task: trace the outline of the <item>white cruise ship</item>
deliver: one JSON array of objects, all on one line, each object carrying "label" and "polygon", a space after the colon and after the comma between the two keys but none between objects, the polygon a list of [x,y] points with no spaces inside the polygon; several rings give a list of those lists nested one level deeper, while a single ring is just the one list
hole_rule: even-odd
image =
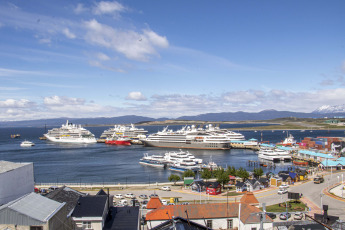
[{"label": "white cruise ship", "polygon": [[43,135],[48,139],[48,140],[53,142],[70,143],[96,143],[96,139],[94,135],[88,130],[84,128],[80,125],[76,125],[68,122],[68,119],[65,125],[64,123],[61,128],[54,128],[50,130],[47,131],[49,132]]},{"label": "white cruise ship", "polygon": [[186,126],[181,129],[176,131],[169,130],[168,127],[164,128],[163,131],[158,132],[154,134],[149,135],[145,140],[142,140],[145,146],[153,147],[176,148],[181,148],[204,149],[230,149],[230,139],[226,135],[214,132],[201,129],[197,129],[195,126],[187,127]]},{"label": "white cruise ship", "polygon": [[110,128],[106,130],[101,134],[100,138],[104,138],[104,139],[115,136],[128,137],[132,139],[142,139],[146,138],[146,135],[148,131],[142,128],[138,128],[131,124],[130,126],[120,125],[116,125],[112,128]]},{"label": "white cruise ship", "polygon": [[261,148],[258,152],[258,157],[261,159],[277,162],[278,161],[291,161],[291,155],[287,151],[280,149],[276,148],[272,148],[264,147],[265,148]]}]

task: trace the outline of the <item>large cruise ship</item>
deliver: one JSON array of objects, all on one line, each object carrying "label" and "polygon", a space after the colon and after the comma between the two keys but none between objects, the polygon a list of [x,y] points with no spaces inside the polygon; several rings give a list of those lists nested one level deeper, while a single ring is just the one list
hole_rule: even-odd
[{"label": "large cruise ship", "polygon": [[104,138],[104,139],[112,137],[115,135],[116,136],[124,137],[128,137],[132,139],[141,139],[146,138],[146,135],[148,131],[142,128],[138,128],[131,124],[131,126],[120,125],[116,125],[112,128],[110,128],[106,130],[101,134],[100,138]]},{"label": "large cruise ship", "polygon": [[[145,146],[154,147],[176,148],[207,149],[230,149],[230,144],[231,138],[227,135],[226,135],[225,131],[217,132],[217,130],[213,130],[197,128],[193,125],[194,126],[186,126],[181,129],[176,131],[170,130],[166,127],[161,131],[154,134],[149,135],[145,140],[142,140]],[[242,134],[238,135],[244,138]]]},{"label": "large cruise ship", "polygon": [[54,128],[50,130],[47,131],[49,132],[43,135],[50,141],[65,143],[96,143],[96,139],[94,135],[88,130],[84,128],[80,125],[76,125],[68,122],[68,119],[65,125],[64,123],[61,128]]}]

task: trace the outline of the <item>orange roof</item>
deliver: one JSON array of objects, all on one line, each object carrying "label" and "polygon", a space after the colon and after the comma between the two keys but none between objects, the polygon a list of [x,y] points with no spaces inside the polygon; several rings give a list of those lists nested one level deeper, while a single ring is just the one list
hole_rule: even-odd
[{"label": "orange roof", "polygon": [[152,197],[147,204],[147,209],[156,209],[162,206],[163,206],[163,205],[160,199],[158,198],[160,197]]},{"label": "orange roof", "polygon": [[252,205],[258,205],[259,203],[258,201],[252,192],[246,192],[242,197],[240,200],[241,203],[244,203]]},{"label": "orange roof", "polygon": [[[211,204],[201,204],[179,205],[172,205],[166,206],[162,205],[161,207],[151,211],[146,214],[146,220],[152,220],[150,221],[159,220],[168,220],[174,217],[180,216],[179,217],[192,219],[215,218],[238,217],[239,207],[239,203],[215,203]],[[256,213],[261,212],[261,210],[253,206],[246,204],[241,204],[241,221],[244,223],[250,222],[251,223],[256,223],[260,222],[259,215],[252,215],[252,213]],[[270,222],[273,221],[267,216],[266,220]]]}]

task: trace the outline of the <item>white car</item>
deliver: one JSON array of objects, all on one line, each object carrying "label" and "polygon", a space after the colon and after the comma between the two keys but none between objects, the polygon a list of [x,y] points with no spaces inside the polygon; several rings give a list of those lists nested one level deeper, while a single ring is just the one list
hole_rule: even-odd
[{"label": "white car", "polygon": [[287,193],[288,193],[287,189],[280,189],[278,192],[279,196],[280,195]]},{"label": "white car", "polygon": [[128,201],[124,199],[122,201],[121,199],[118,203],[118,206],[127,206],[128,205]]},{"label": "white car", "polygon": [[116,194],[114,197],[117,199],[123,199],[123,195],[121,194]]},{"label": "white car", "polygon": [[161,189],[161,190],[166,191],[171,191],[171,188],[168,186],[163,186]]},{"label": "white car", "polygon": [[281,185],[280,184],[279,189],[285,189],[289,188],[289,185],[283,184],[285,185]]},{"label": "white car", "polygon": [[299,212],[296,212],[294,215],[294,219],[297,220],[302,220],[303,218],[303,213]]},{"label": "white car", "polygon": [[165,199],[161,200],[161,201],[163,205],[167,205],[168,204],[167,200],[163,200]]},{"label": "white car", "polygon": [[135,198],[136,196],[132,193],[128,193],[124,196],[127,198]]}]

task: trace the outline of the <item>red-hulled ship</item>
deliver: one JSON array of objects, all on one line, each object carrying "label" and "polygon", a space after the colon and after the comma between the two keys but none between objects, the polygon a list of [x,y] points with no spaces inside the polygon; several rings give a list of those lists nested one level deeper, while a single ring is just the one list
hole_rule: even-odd
[{"label": "red-hulled ship", "polygon": [[105,144],[116,145],[123,145],[127,146],[131,145],[131,140],[127,138],[119,137],[118,138],[114,138],[108,139],[105,141]]}]

